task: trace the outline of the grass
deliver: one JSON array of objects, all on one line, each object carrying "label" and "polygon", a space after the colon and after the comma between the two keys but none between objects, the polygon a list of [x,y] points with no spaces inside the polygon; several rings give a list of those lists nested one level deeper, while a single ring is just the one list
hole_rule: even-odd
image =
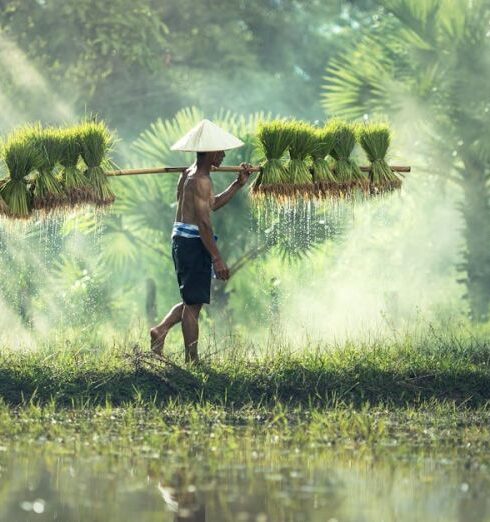
[{"label": "grass", "polygon": [[290,465],[291,456],[321,451],[358,458],[364,451],[385,458],[396,453],[407,455],[416,450],[479,459],[488,457],[490,446],[490,344],[483,339],[433,336],[417,343],[403,340],[393,344],[379,343],[294,353],[277,350],[266,355],[247,357],[240,354],[215,357],[213,361],[197,366],[186,367],[173,360],[162,362],[133,348],[115,347],[97,352],[82,346],[68,349],[57,345],[30,352],[3,350],[0,356],[0,448],[32,453],[34,447],[48,454],[128,455],[146,458],[150,455],[171,454],[181,463],[193,462],[199,454],[209,466],[236,462],[237,450],[247,462],[254,463],[254,454],[274,455],[277,464]]},{"label": "grass", "polygon": [[468,453],[490,449],[490,410],[487,406],[477,411],[448,402],[442,403],[426,402],[416,407],[389,409],[382,405],[365,407],[360,410],[340,402],[331,404],[329,409],[290,407],[278,402],[271,408],[250,404],[237,408],[227,408],[204,401],[194,404],[170,401],[163,410],[152,402],[133,402],[117,408],[110,404],[98,405],[80,402],[77,408],[61,408],[53,402],[42,406],[31,401],[20,409],[0,403],[0,444],[21,443],[31,444],[38,439],[64,452],[78,441],[84,449],[100,452],[115,445],[132,452],[147,452],[152,448],[170,447],[182,452],[191,450],[184,442],[198,441],[200,450],[210,449],[218,440],[223,447],[236,445],[238,441],[248,439],[292,447],[305,445],[352,446],[382,447],[388,445],[401,447],[405,445],[436,448],[465,448]]},{"label": "grass", "polygon": [[163,404],[176,399],[191,403],[206,401],[215,404],[238,407],[252,403],[266,405],[278,402],[291,405],[322,406],[338,399],[356,407],[368,404],[381,404],[401,407],[420,404],[425,401],[451,401],[471,407],[479,407],[490,401],[490,344],[486,341],[447,339],[439,341],[411,343],[406,341],[393,344],[349,345],[342,348],[306,350],[296,354],[278,350],[270,354],[253,357],[231,353],[227,356],[217,356],[195,367],[184,367],[174,360],[162,362],[145,352],[120,347],[96,353],[84,347],[68,350],[60,346],[29,352],[4,350],[0,356],[0,396],[9,405],[21,405],[33,397],[42,405],[54,400],[61,405],[87,401],[92,404],[125,404],[136,399]]}]

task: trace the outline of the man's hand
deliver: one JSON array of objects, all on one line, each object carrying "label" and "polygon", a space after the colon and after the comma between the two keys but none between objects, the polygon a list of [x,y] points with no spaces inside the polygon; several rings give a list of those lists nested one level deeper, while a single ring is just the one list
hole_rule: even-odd
[{"label": "man's hand", "polygon": [[213,265],[215,273],[217,278],[221,280],[228,280],[230,276],[230,273],[228,268],[224,262],[220,257],[217,257],[213,259]]},{"label": "man's hand", "polygon": [[247,182],[250,176],[253,165],[252,165],[248,163],[243,163],[243,161],[240,165],[241,169],[242,169],[239,173],[237,177],[237,182],[241,188],[242,187],[247,183]]}]

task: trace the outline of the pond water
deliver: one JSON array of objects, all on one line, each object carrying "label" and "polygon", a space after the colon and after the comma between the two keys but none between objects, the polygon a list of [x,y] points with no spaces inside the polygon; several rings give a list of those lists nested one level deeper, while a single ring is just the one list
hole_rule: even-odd
[{"label": "pond water", "polygon": [[243,522],[290,521],[334,522],[391,521],[490,521],[490,469],[486,463],[459,450],[441,455],[419,449],[409,452],[388,448],[368,451],[313,447],[297,448],[276,448],[256,443],[254,449],[244,450],[239,445],[234,452],[223,454],[216,448],[193,452],[184,458],[170,449],[156,452],[150,449],[133,456],[113,451],[99,454],[93,451],[55,452],[37,447],[0,451],[0,520],[10,522],[33,521],[135,521],[140,522],[161,521],[239,521]]}]

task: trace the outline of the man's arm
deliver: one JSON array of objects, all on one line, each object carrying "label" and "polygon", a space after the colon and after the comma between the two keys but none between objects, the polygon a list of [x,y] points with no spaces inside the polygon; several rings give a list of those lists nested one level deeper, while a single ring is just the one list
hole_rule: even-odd
[{"label": "man's arm", "polygon": [[233,197],[238,191],[241,187],[236,179],[226,190],[219,194],[215,196],[213,205],[211,210],[215,211],[227,204]]},{"label": "man's arm", "polygon": [[244,163],[240,164],[243,169],[239,174],[234,182],[224,191],[216,196],[215,196],[213,205],[212,206],[212,210],[215,211],[227,204],[233,197],[238,191],[241,188],[246,184],[250,175],[250,168],[252,168],[252,165]]},{"label": "man's arm", "polygon": [[210,254],[212,259],[216,275],[219,279],[229,279],[229,271],[222,259],[215,241],[210,216],[210,203],[212,200],[211,180],[208,178],[200,177],[195,179],[194,201],[195,215],[201,239],[204,245]]}]

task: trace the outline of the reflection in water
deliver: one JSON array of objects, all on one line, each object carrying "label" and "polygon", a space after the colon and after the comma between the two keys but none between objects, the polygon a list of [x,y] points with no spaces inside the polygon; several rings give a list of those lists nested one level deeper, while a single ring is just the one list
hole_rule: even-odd
[{"label": "reflection in water", "polygon": [[226,522],[235,520],[243,522],[410,521],[433,521],[482,522],[490,519],[490,503],[488,498],[490,471],[484,464],[475,460],[468,462],[459,454],[444,457],[418,452],[407,457],[387,450],[383,456],[356,452],[335,453],[332,449],[289,450],[264,447],[251,453],[237,452],[234,456],[199,454],[190,459],[169,453],[132,457],[115,454],[68,456],[37,452],[0,453],[0,521],[16,522],[45,521],[73,522],[77,521],[198,522]]},{"label": "reflection in water", "polygon": [[171,512],[175,513],[175,522],[187,521],[188,522],[206,522],[205,507],[204,502],[198,498],[197,487],[193,484],[194,475],[186,473],[185,467],[175,473],[171,484],[166,485],[165,482],[158,482],[158,488],[164,501]]}]

